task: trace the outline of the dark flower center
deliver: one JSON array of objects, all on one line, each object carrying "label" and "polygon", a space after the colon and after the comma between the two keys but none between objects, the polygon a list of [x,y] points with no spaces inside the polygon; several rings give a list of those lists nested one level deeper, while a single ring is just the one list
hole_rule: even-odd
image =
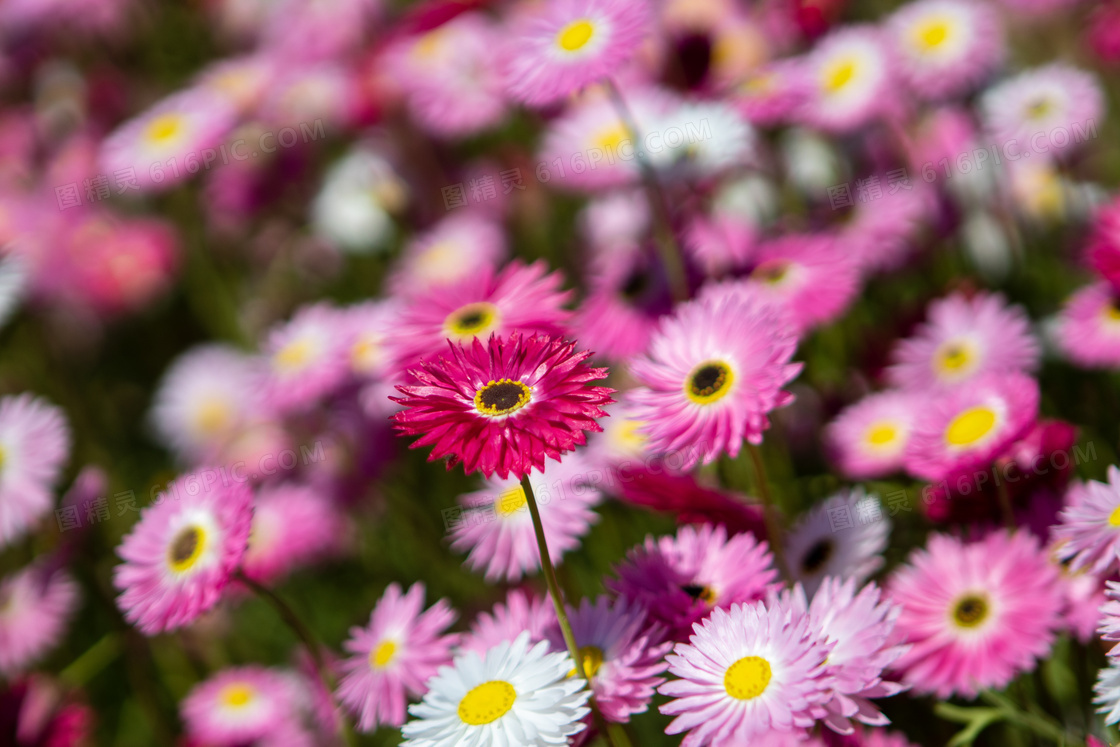
[{"label": "dark flower center", "polygon": [[188,570],[194,563],[201,553],[204,537],[203,532],[198,526],[190,526],[180,531],[171,544],[168,551],[168,557],[173,568],[178,571]]},{"label": "dark flower center", "polygon": [[490,416],[497,416],[506,415],[516,411],[528,404],[531,396],[531,390],[523,382],[506,379],[491,381],[476,392],[474,401],[476,409],[482,414]]},{"label": "dark flower center", "polygon": [[980,624],[988,616],[989,606],[986,599],[978,595],[972,594],[961,598],[956,604],[953,610],[953,617],[957,624],[963,627],[974,627]]},{"label": "dark flower center", "polygon": [[822,538],[811,547],[802,560],[802,570],[807,574],[814,574],[826,564],[832,555],[834,546],[830,540]]},{"label": "dark flower center", "polygon": [[686,584],[679,588],[695,600],[701,600],[709,604],[713,604],[715,600],[716,596],[714,592],[710,587],[693,584]]},{"label": "dark flower center", "polygon": [[497,318],[497,309],[491,304],[483,302],[466,305],[458,309],[450,314],[445,323],[445,331],[452,336],[474,336],[485,331],[493,326]]},{"label": "dark flower center", "polygon": [[621,290],[622,296],[628,300],[634,300],[646,292],[651,283],[648,271],[642,269],[638,269],[631,273],[627,279]]},{"label": "dark flower center", "polygon": [[700,404],[704,404],[718,400],[726,393],[733,379],[733,374],[729,366],[723,362],[715,361],[702,364],[693,371],[686,382],[686,392],[691,400]]}]

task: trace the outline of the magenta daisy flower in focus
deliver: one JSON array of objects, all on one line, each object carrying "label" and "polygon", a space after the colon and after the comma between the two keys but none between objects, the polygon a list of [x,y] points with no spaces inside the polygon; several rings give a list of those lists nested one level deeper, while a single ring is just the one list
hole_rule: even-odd
[{"label": "magenta daisy flower in focus", "polygon": [[646,356],[633,360],[630,370],[641,386],[629,392],[630,416],[645,423],[640,431],[649,435],[653,451],[681,453],[683,471],[700,462],[709,463],[721,455],[737,456],[745,439],[756,445],[769,425],[768,412],[791,401],[793,396],[780,388],[797,375],[802,365],[789,363],[798,342],[780,311],[745,294],[734,293],[722,298],[694,301],[680,305],[672,316],[663,319]]},{"label": "magenta daisy flower in focus", "polygon": [[327,394],[344,381],[348,373],[347,359],[345,355],[346,337],[342,332],[341,311],[327,304],[321,303],[302,308],[295,313],[290,320],[275,327],[268,334],[264,350],[268,363],[266,387],[269,401],[282,411],[298,410],[308,407]]},{"label": "magenta daisy flower in focus", "polygon": [[336,691],[340,704],[356,715],[358,728],[364,732],[374,731],[379,725],[400,726],[406,722],[406,697],[418,698],[427,692],[426,682],[443,666],[451,663],[451,651],[457,640],[457,634],[443,634],[457,616],[444,598],[424,611],[425,586],[415,582],[404,595],[399,585],[390,584],[372,612],[368,626],[351,628],[350,637],[342,646],[353,655],[339,665],[343,674]]},{"label": "magenta daisy flower in focus", "polygon": [[681,747],[703,747],[707,745],[744,744],[771,731],[795,732],[802,736],[814,722],[811,710],[829,698],[823,665],[831,647],[815,634],[807,614],[776,604],[755,603],[714,610],[708,618],[696,625],[689,644],[679,643],[668,657],[670,672],[680,678],[662,685],[658,692],[676,699],[660,707],[662,713],[677,716],[665,731],[670,734],[688,733]]},{"label": "magenta daisy flower in focus", "polygon": [[0,399],[0,548],[25,534],[32,525],[48,512],[53,502],[52,491],[70,451],[70,433],[63,411],[41,399],[26,394]]},{"label": "magenta daisy flower in focus", "polygon": [[1065,356],[1076,365],[1092,368],[1120,368],[1120,297],[1109,282],[1097,282],[1077,290],[1066,302],[1058,317],[1054,337],[1055,343]]},{"label": "magenta daisy flower in focus", "polygon": [[248,544],[241,568],[249,578],[266,585],[300,567],[337,552],[345,534],[345,522],[328,497],[312,487],[293,483],[285,483],[261,489],[255,502]]},{"label": "magenta daisy flower in focus", "polygon": [[479,258],[478,272],[469,275],[454,285],[433,287],[408,299],[402,310],[394,336],[396,342],[394,354],[397,365],[402,371],[415,366],[425,359],[446,353],[447,339],[468,346],[471,340],[486,340],[493,334],[506,338],[516,331],[526,335],[560,335],[571,313],[561,308],[571,297],[570,291],[561,291],[562,275],[557,272],[549,273],[543,260],[527,265],[515,260],[501,270],[492,269],[485,258]]},{"label": "magenta daisy flower in focus", "polygon": [[[664,658],[673,646],[672,641],[663,640],[664,629],[657,625],[647,625],[645,611],[639,606],[601,594],[593,603],[588,598],[583,599],[578,610],[569,608],[567,615],[597,704],[607,722],[629,723],[631,714],[645,713],[657,687],[665,681],[657,676],[668,668]],[[554,624],[547,635],[555,651],[565,651],[565,644],[558,626]]]},{"label": "magenta daisy flower in focus", "polygon": [[972,698],[984,688],[1002,689],[1019,673],[1032,670],[1038,659],[1048,656],[1063,604],[1058,571],[1032,534],[1020,531],[1016,533],[996,532],[977,542],[967,544],[945,535],[931,535],[926,548],[913,551],[907,564],[893,574],[888,583],[890,601],[902,606],[896,629],[902,641],[912,645],[894,664],[915,692],[945,698],[956,695]]},{"label": "magenta daisy flower in focus", "polygon": [[1008,304],[1002,295],[982,292],[970,297],[957,293],[930,303],[928,317],[912,337],[900,341],[893,352],[894,363],[887,371],[888,379],[898,387],[924,393],[932,389],[949,389],[974,380],[983,374],[1034,370],[1039,363],[1040,345],[1031,330],[1029,318],[1021,307]]},{"label": "magenta daisy flower in focus", "polygon": [[583,87],[617,71],[634,53],[644,37],[650,21],[650,8],[646,0],[555,0],[545,5],[532,5],[519,12],[511,23],[509,44],[504,48],[509,57],[505,65],[507,91],[513,98],[535,106],[552,103]]},{"label": "magenta daisy flower in focus", "polygon": [[247,483],[216,484],[208,485],[180,477],[153,504],[144,509],[137,524],[123,540],[116,553],[125,561],[114,569],[113,584],[122,592],[117,602],[127,620],[149,636],[188,625],[219,602],[223,591],[244,555],[252,520],[252,493]]},{"label": "magenta daisy flower in focus", "polygon": [[[491,478],[482,490],[462,496],[463,515],[452,531],[452,550],[470,552],[466,563],[476,571],[485,570],[486,581],[493,582],[503,579],[516,582],[526,573],[534,573],[540,569],[540,555],[526,495],[516,475],[505,478]],[[587,476],[592,468],[579,451],[559,462],[549,458],[543,471],[530,472],[528,477],[538,504],[551,562],[558,565],[564,553],[578,548],[581,539],[599,518],[592,508],[601,501],[601,492],[587,484]]]},{"label": "magenta daisy flower in focus", "polygon": [[602,407],[612,402],[610,388],[588,385],[607,376],[605,368],[592,368],[585,363],[590,352],[575,352],[575,344],[558,338],[541,336],[524,337],[514,332],[506,341],[492,334],[486,347],[477,339],[466,345],[449,343],[450,355],[424,362],[410,373],[420,384],[397,386],[405,396],[393,399],[405,408],[394,415],[395,427],[403,434],[421,436],[411,447],[434,446],[428,461],[448,457],[448,470],[461,461],[467,474],[480,471],[486,476],[526,476],[533,467],[543,472],[546,456],[559,461],[561,454],[586,443],[585,431],[602,431],[595,419],[605,416]]},{"label": "magenta daisy flower in focus", "polygon": [[188,734],[208,745],[240,745],[274,735],[283,735],[296,728],[293,717],[299,707],[302,693],[294,676],[280,671],[259,666],[225,668],[195,687],[181,703],[181,712]]},{"label": "magenta daisy flower in focus", "polygon": [[1066,494],[1065,507],[1059,515],[1059,523],[1053,527],[1053,534],[1057,544],[1057,554],[1060,559],[1071,561],[1071,570],[1078,571],[1086,568],[1099,575],[1116,568],[1117,554],[1120,549],[1120,470],[1115,466],[1110,466],[1107,473],[1107,483],[1092,481],[1072,485]]},{"label": "magenta daisy flower in focus", "polygon": [[955,473],[973,469],[985,469],[1013,443],[1026,434],[1037,420],[1040,396],[1038,383],[1028,375],[1016,372],[985,374],[966,387],[954,390],[929,403],[928,407],[918,415],[904,459],[906,470],[915,476],[934,481],[942,480]]},{"label": "magenta daisy flower in focus", "polygon": [[824,437],[828,451],[843,474],[852,479],[866,479],[886,476],[902,468],[904,455],[919,408],[926,401],[920,394],[895,391],[885,391],[869,395],[845,409],[826,428]]},{"label": "magenta daisy flower in focus", "polygon": [[0,675],[7,679],[25,670],[60,642],[65,632],[67,624],[79,601],[78,587],[67,573],[60,571],[52,572],[39,565],[32,565],[5,577],[0,583]]},{"label": "magenta daisy flower in focus", "polygon": [[692,626],[717,608],[726,608],[737,603],[751,602],[764,598],[777,577],[773,559],[765,543],[760,543],[750,532],[729,536],[724,526],[682,526],[676,536],[647,537],[644,544],[631,550],[623,563],[616,568],[617,579],[606,579],[606,586],[621,597],[636,602],[649,612],[651,620],[666,626],[670,637],[680,641],[687,636]]},{"label": "magenta daisy flower in focus", "polygon": [[472,625],[469,633],[464,634],[460,642],[459,650],[463,652],[474,652],[484,656],[486,651],[504,642],[511,643],[523,632],[528,633],[530,645],[535,644],[545,639],[548,628],[556,621],[555,607],[547,596],[534,596],[517,588],[508,592],[505,604],[497,603],[491,612],[480,613]]}]

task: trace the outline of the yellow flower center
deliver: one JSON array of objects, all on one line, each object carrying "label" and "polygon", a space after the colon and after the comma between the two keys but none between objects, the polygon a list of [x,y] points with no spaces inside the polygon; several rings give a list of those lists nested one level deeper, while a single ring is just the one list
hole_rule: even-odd
[{"label": "yellow flower center", "polygon": [[959,627],[970,628],[980,625],[987,617],[989,613],[989,606],[987,600],[979,594],[969,594],[960,598],[952,608],[952,618]]},{"label": "yellow flower center", "polygon": [[512,515],[527,506],[527,498],[524,489],[519,485],[511,489],[501,493],[495,503],[495,509],[498,514],[504,516]]},{"label": "yellow flower center", "polygon": [[875,446],[883,446],[894,442],[898,436],[898,431],[896,427],[889,423],[879,423],[874,425],[868,430],[866,438],[869,443]]},{"label": "yellow flower center", "polygon": [[459,338],[472,338],[492,329],[496,324],[499,317],[498,309],[492,304],[484,302],[466,305],[448,315],[445,321],[444,328],[448,337]]},{"label": "yellow flower center", "polygon": [[435,29],[425,34],[416,41],[411,50],[414,55],[421,59],[430,60],[436,57],[442,48],[445,34],[442,29]]},{"label": "yellow flower center", "polygon": [[915,29],[915,37],[916,45],[924,51],[932,51],[943,45],[950,38],[951,26],[950,22],[944,19],[932,19]]},{"label": "yellow flower center", "polygon": [[714,589],[708,586],[703,586],[696,584],[689,584],[681,587],[681,589],[695,600],[700,600],[710,605],[714,605],[718,597]]},{"label": "yellow flower center", "polygon": [[382,359],[383,355],[380,336],[370,334],[360,337],[353,345],[350,352],[351,365],[354,370],[364,373],[371,373]]},{"label": "yellow flower center", "polygon": [[957,341],[948,341],[939,348],[934,358],[934,366],[939,373],[946,374],[960,373],[972,365],[975,357],[968,344]]},{"label": "yellow flower center", "polygon": [[[593,678],[597,673],[602,665],[604,656],[602,650],[596,646],[585,646],[578,649],[582,662],[584,673],[588,679]],[[578,676],[578,671],[573,667],[568,676],[571,677]]]},{"label": "yellow flower center", "polygon": [[777,260],[771,260],[762,263],[755,268],[751,273],[752,278],[768,285],[776,285],[782,282],[786,278],[790,266],[788,262]]},{"label": "yellow flower center", "polygon": [[617,123],[600,131],[594,140],[596,146],[605,151],[610,151],[617,152],[623,142],[631,139],[630,134],[626,127],[621,123]]},{"label": "yellow flower center", "polygon": [[[623,447],[634,450],[641,450],[645,446],[649,439],[648,435],[639,430],[646,425],[643,421],[635,420],[630,420],[617,427],[615,434],[618,444]],[[0,465],[2,465],[2,459],[0,459]]]},{"label": "yellow flower center", "polygon": [[765,691],[771,679],[771,669],[767,660],[757,656],[747,656],[736,661],[727,669],[724,679],[725,690],[729,696],[738,700],[749,700],[759,696]]},{"label": "yellow flower center", "polygon": [[580,19],[570,23],[561,30],[557,37],[557,44],[564,50],[570,52],[577,51],[587,45],[594,35],[594,27],[589,19]]},{"label": "yellow flower center", "polygon": [[531,398],[531,389],[521,381],[515,381],[508,379],[503,379],[496,381],[492,380],[476,392],[474,399],[474,404],[477,411],[484,415],[495,417],[508,415],[520,409],[529,403]]},{"label": "yellow flower center", "polygon": [[168,561],[172,569],[179,574],[191,569],[201,556],[206,546],[206,531],[198,526],[188,526],[179,532],[171,543],[168,550]]},{"label": "yellow flower center", "polygon": [[314,354],[314,347],[308,339],[295,339],[284,346],[274,355],[273,360],[280,369],[287,371],[293,371],[298,370],[307,364]]},{"label": "yellow flower center", "polygon": [[183,120],[181,116],[174,114],[165,114],[154,119],[148,126],[146,132],[147,138],[151,141],[157,144],[164,144],[176,137],[182,129]]},{"label": "yellow flower center", "polygon": [[3,468],[6,461],[6,450],[0,445],[0,469]]},{"label": "yellow flower center", "polygon": [[227,404],[217,399],[207,399],[198,409],[195,419],[197,430],[206,435],[214,435],[225,431],[229,426],[232,419]]},{"label": "yellow flower center", "polygon": [[236,708],[241,708],[247,705],[253,698],[254,693],[251,687],[241,683],[228,686],[223,690],[220,699],[223,704],[229,707]]},{"label": "yellow flower center", "polygon": [[383,668],[390,662],[396,651],[397,647],[393,641],[386,640],[370,651],[369,658],[370,664],[375,668]]},{"label": "yellow flower center", "polygon": [[834,94],[838,93],[846,87],[856,75],[857,69],[857,61],[849,58],[837,61],[827,67],[823,76],[823,82],[826,92]]},{"label": "yellow flower center", "polygon": [[484,682],[470,690],[462,699],[458,707],[458,716],[466,724],[479,726],[491,723],[506,714],[512,707],[518,694],[510,683],[499,680]]},{"label": "yellow flower center", "polygon": [[1109,514],[1108,522],[1111,526],[1116,527],[1120,527],[1120,504]]},{"label": "yellow flower center", "polygon": [[968,446],[974,444],[990,433],[995,426],[997,420],[996,413],[987,407],[979,406],[967,410],[957,415],[950,423],[945,434],[945,441],[952,446]]},{"label": "yellow flower center", "polygon": [[1028,105],[1026,109],[1026,114],[1029,119],[1041,119],[1045,117],[1053,110],[1054,106],[1053,102],[1046,98],[1039,98]]},{"label": "yellow flower center", "polygon": [[1116,301],[1111,301],[1105,308],[1105,314],[1108,319],[1113,322],[1120,322],[1120,308],[1117,307]]},{"label": "yellow flower center", "polygon": [[685,381],[684,390],[689,399],[698,404],[711,404],[723,398],[730,390],[734,381],[734,374],[731,369],[726,363],[719,361],[710,361],[702,364],[695,368]]}]

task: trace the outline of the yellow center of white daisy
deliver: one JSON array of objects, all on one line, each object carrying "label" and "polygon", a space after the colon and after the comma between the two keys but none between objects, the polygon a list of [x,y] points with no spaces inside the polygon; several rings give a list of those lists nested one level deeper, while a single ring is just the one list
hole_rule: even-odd
[{"label": "yellow center of white daisy", "polygon": [[916,25],[913,37],[915,46],[924,52],[934,51],[941,47],[951,38],[952,24],[947,18],[929,18]]},{"label": "yellow center of white daisy", "polygon": [[1120,527],[1120,504],[1110,513],[1108,520],[1109,525],[1116,527]]},{"label": "yellow center of white daisy", "polygon": [[972,367],[977,357],[974,353],[972,345],[960,340],[950,340],[942,344],[934,354],[933,363],[936,372],[945,375],[961,374]]},{"label": "yellow center of white daisy", "polygon": [[951,608],[951,616],[953,623],[962,628],[973,628],[978,626],[988,617],[990,606],[985,596],[975,593],[969,593],[959,598]]},{"label": "yellow center of white daisy", "polygon": [[500,494],[495,502],[495,511],[502,516],[509,516],[523,509],[527,504],[527,498],[524,489],[519,485]]},{"label": "yellow center of white daisy", "polygon": [[485,302],[479,302],[462,307],[449,314],[444,323],[444,329],[448,337],[463,339],[475,337],[491,330],[497,325],[500,313],[495,305]]},{"label": "yellow center of white daisy", "polygon": [[209,398],[200,404],[195,415],[195,424],[198,431],[206,435],[215,435],[227,430],[232,420],[230,409],[225,402],[216,398]]},{"label": "yellow center of white daisy", "polygon": [[899,433],[898,428],[892,423],[884,421],[872,424],[868,429],[866,433],[866,440],[870,445],[878,447],[886,446],[897,440]]},{"label": "yellow center of white daisy", "polygon": [[839,93],[848,86],[857,75],[859,65],[857,59],[849,57],[836,60],[825,66],[822,76],[822,83],[825,91],[831,94]]},{"label": "yellow center of white daisy", "polygon": [[290,372],[298,370],[305,366],[312,358],[314,351],[314,347],[310,340],[300,338],[291,341],[274,354],[273,361],[279,369]]},{"label": "yellow center of white daisy", "polygon": [[968,446],[976,443],[989,434],[995,426],[997,421],[997,415],[991,408],[983,406],[977,406],[964,411],[953,418],[945,432],[945,439],[948,444],[954,446]]},{"label": "yellow center of white daisy", "polygon": [[372,667],[378,669],[383,668],[389,664],[397,650],[397,644],[390,640],[385,640],[371,650],[369,656],[369,661]]},{"label": "yellow center of white daisy", "polygon": [[517,411],[529,403],[532,392],[530,388],[522,382],[508,379],[492,380],[476,392],[474,399],[475,408],[481,414],[492,417],[505,416]]},{"label": "yellow center of white daisy", "polygon": [[242,683],[236,683],[228,686],[223,689],[219,697],[223,705],[233,708],[242,708],[249,704],[253,699],[254,695],[254,691],[249,685]]},{"label": "yellow center of white daisy", "polygon": [[557,34],[556,41],[559,47],[568,52],[575,52],[586,46],[594,36],[595,30],[594,26],[588,18],[576,20],[568,24]]},{"label": "yellow center of white daisy", "polygon": [[736,661],[727,669],[724,679],[724,686],[728,695],[738,700],[749,700],[757,697],[765,691],[771,679],[771,667],[766,659],[756,656],[747,656]]},{"label": "yellow center of white daisy", "polygon": [[[598,646],[584,646],[579,649],[579,653],[581,658],[584,673],[588,679],[593,678],[599,670],[603,662],[604,656],[603,651]],[[571,677],[578,676],[578,671],[574,667],[567,676]]]},{"label": "yellow center of white daisy", "polygon": [[732,369],[725,363],[721,361],[708,361],[694,368],[685,381],[684,390],[687,397],[695,403],[704,405],[713,403],[721,399],[730,391],[735,378]]},{"label": "yellow center of white daisy", "polygon": [[458,716],[465,723],[475,726],[480,726],[491,723],[504,715],[512,708],[517,696],[516,689],[509,683],[498,679],[480,684],[469,691],[462,699],[458,707]]},{"label": "yellow center of white daisy", "polygon": [[1028,119],[1037,120],[1046,117],[1055,107],[1054,103],[1049,99],[1045,97],[1039,97],[1028,104],[1025,109],[1025,113]]},{"label": "yellow center of white daisy", "polygon": [[171,542],[167,552],[168,562],[172,570],[178,573],[186,572],[194,566],[204,552],[207,539],[206,531],[201,526],[193,525],[181,530]]},{"label": "yellow center of white daisy", "polygon": [[176,114],[164,114],[154,119],[147,127],[145,133],[148,140],[158,145],[162,145],[174,139],[183,130],[183,116]]}]

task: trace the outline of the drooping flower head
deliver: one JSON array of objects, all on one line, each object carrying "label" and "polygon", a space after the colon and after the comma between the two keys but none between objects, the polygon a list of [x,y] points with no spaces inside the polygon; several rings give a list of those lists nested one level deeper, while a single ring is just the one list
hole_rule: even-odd
[{"label": "drooping flower head", "polygon": [[891,522],[882,512],[878,496],[874,494],[869,495],[861,488],[840,491],[806,513],[789,531],[785,541],[786,555],[790,576],[801,583],[810,598],[814,598],[818,588],[826,577],[850,578],[861,584],[881,568],[884,562],[882,555],[888,544]]},{"label": "drooping flower head", "polygon": [[764,598],[777,574],[767,544],[758,542],[752,534],[744,533],[729,537],[723,526],[702,525],[681,527],[676,536],[647,537],[644,544],[631,550],[616,570],[618,578],[606,580],[607,587],[622,597],[634,601],[648,611],[651,621],[664,625],[670,637],[680,641],[687,636],[692,625],[717,608],[727,608],[736,603],[752,602]]},{"label": "drooping flower head", "polygon": [[[539,550],[526,496],[517,476],[501,479],[491,478],[482,490],[462,496],[460,500],[464,510],[452,531],[452,550],[469,551],[467,562],[475,571],[485,571],[486,580],[492,582],[502,579],[517,581],[526,573],[535,573],[540,567]],[[579,547],[580,541],[599,517],[592,509],[601,499],[600,491],[587,483],[591,466],[579,451],[558,462],[549,458],[543,471],[533,471],[528,475],[539,509],[551,560],[557,565],[565,553]]]},{"label": "drooping flower head", "polygon": [[544,261],[526,265],[516,260],[499,271],[480,260],[479,270],[453,285],[434,287],[409,299],[403,307],[394,337],[396,344],[394,352],[397,366],[403,371],[419,365],[422,360],[446,353],[447,340],[469,347],[472,340],[486,340],[492,335],[507,337],[516,332],[526,335],[561,335],[570,313],[562,308],[572,294],[559,289],[563,279],[560,273],[549,273]]},{"label": "drooping flower head", "polygon": [[1106,483],[1091,481],[1075,484],[1068,490],[1065,501],[1066,505],[1059,516],[1060,523],[1052,529],[1058,545],[1057,551],[1059,559],[1071,561],[1071,569],[1076,572],[1086,568],[1097,574],[1103,574],[1116,567],[1120,542],[1120,470],[1115,466],[1109,466]]},{"label": "drooping flower head", "polygon": [[1120,368],[1120,297],[1110,283],[1099,281],[1079,289],[1068,299],[1058,317],[1054,338],[1056,345],[1069,360],[1080,366],[1092,368]]},{"label": "drooping flower head", "polygon": [[[623,600],[612,600],[603,594],[594,601],[584,598],[578,609],[569,609],[567,614],[582,660],[584,672],[589,679],[598,707],[607,721],[622,723],[629,722],[631,714],[645,713],[656,689],[664,680],[657,676],[668,667],[664,657],[672,647],[672,641],[663,640],[664,629],[657,625],[648,626],[644,609]],[[549,631],[549,638],[554,650],[563,651],[565,644],[558,625],[554,624]]]},{"label": "drooping flower head", "polygon": [[896,628],[901,640],[912,646],[894,665],[903,673],[903,681],[919,693],[932,693],[943,699],[955,694],[971,698],[984,688],[1001,689],[1020,673],[1032,669],[1037,660],[1048,655],[1063,603],[1057,567],[1051,563],[1033,535],[1021,531],[1016,533],[996,532],[979,541],[967,544],[945,535],[931,535],[926,548],[913,551],[907,564],[893,574],[887,586],[891,601],[903,607]]},{"label": "drooping flower head", "polygon": [[556,619],[555,608],[548,596],[535,596],[518,589],[513,589],[508,594],[505,603],[497,603],[491,612],[480,613],[472,625],[470,632],[464,635],[460,642],[460,651],[473,651],[483,657],[487,650],[503,642],[512,642],[523,632],[529,633],[529,643],[534,644],[545,639],[548,628]]},{"label": "drooping flower head", "polygon": [[67,573],[58,570],[53,571],[37,563],[0,579],[0,676],[10,678],[26,669],[61,641],[70,617],[75,610],[79,598],[78,587]]},{"label": "drooping flower head", "polygon": [[188,734],[208,744],[221,745],[241,744],[291,732],[297,723],[293,717],[298,713],[301,697],[300,687],[292,674],[259,666],[242,666],[222,670],[194,688],[182,702],[181,710]]},{"label": "drooping flower head", "polygon": [[122,592],[117,601],[127,620],[149,636],[187,625],[217,604],[232,574],[244,555],[251,526],[252,494],[247,482],[199,483],[197,479],[181,478],[169,485],[153,504],[144,509],[137,524],[123,540],[117,552],[124,562],[114,569],[113,584]]},{"label": "drooping flower head", "polygon": [[820,639],[812,628],[807,614],[776,603],[768,606],[762,601],[714,610],[708,618],[694,626],[690,644],[677,643],[674,654],[667,656],[672,674],[680,678],[662,685],[658,692],[676,699],[660,707],[662,713],[677,716],[665,731],[670,734],[690,732],[683,743],[691,747],[727,744],[744,744],[772,730],[803,735],[814,722],[811,710],[829,698],[823,666],[831,646]]},{"label": "drooping flower head", "polygon": [[512,97],[534,106],[551,103],[618,70],[633,54],[645,35],[650,18],[649,4],[643,0],[559,0],[524,11],[513,21],[510,42],[507,48],[510,57],[505,67],[507,90]]},{"label": "drooping flower head", "polygon": [[869,395],[842,411],[825,430],[825,440],[827,448],[843,475],[853,479],[881,478],[902,468],[904,455],[919,408],[923,402],[921,394],[895,391],[886,391]]},{"label": "drooping flower head", "polygon": [[818,127],[837,132],[849,132],[865,125],[881,113],[892,98],[885,92],[891,81],[890,63],[881,32],[874,28],[862,26],[850,26],[839,29],[818,42],[806,61],[804,73],[809,80],[809,96],[802,113],[806,121]]},{"label": "drooping flower head", "polygon": [[724,298],[694,301],[680,305],[672,316],[664,318],[646,356],[635,360],[630,368],[641,386],[629,392],[630,415],[644,423],[640,431],[649,435],[653,451],[683,453],[683,469],[689,469],[698,462],[709,463],[722,454],[737,456],[745,439],[756,445],[762,441],[762,434],[769,426],[768,412],[791,401],[793,396],[780,388],[797,374],[801,365],[788,363],[796,347],[796,339],[781,312],[744,294],[730,294]]},{"label": "drooping flower head", "polygon": [[410,706],[409,711],[414,718],[403,727],[404,747],[436,747],[440,745],[523,745],[527,747],[544,747],[569,743],[568,738],[584,729],[583,717],[590,711],[584,706],[590,694],[583,679],[569,676],[575,664],[566,653],[549,653],[549,644],[543,641],[530,646],[528,633],[524,633],[512,642],[502,642],[481,656],[467,651],[427,682],[429,690],[421,703]]},{"label": "drooping flower head", "polygon": [[546,336],[524,337],[514,332],[507,340],[492,335],[486,347],[477,338],[466,345],[450,343],[450,355],[427,361],[409,372],[420,384],[398,386],[404,397],[394,399],[406,408],[393,416],[397,430],[407,435],[421,435],[412,447],[434,446],[429,461],[448,457],[448,469],[462,461],[467,474],[480,470],[485,476],[518,477],[528,474],[533,467],[543,472],[546,456],[558,461],[563,453],[585,443],[585,431],[602,431],[595,419],[605,416],[602,406],[611,403],[611,389],[588,384],[605,377],[606,369],[589,367],[585,362],[591,353],[575,351],[574,343]]},{"label": "drooping flower head", "polygon": [[888,378],[898,387],[919,392],[958,387],[984,374],[1018,371],[1030,372],[1038,366],[1040,346],[1030,327],[1030,321],[1022,307],[1009,305],[1001,294],[978,293],[970,298],[958,293],[931,303],[928,310],[928,320],[918,328],[913,336],[899,342],[893,354],[894,363],[887,371]]},{"label": "drooping flower head", "polygon": [[406,721],[406,697],[420,697],[427,691],[426,682],[451,660],[451,650],[457,640],[457,634],[443,635],[456,616],[446,599],[424,611],[425,589],[423,583],[416,583],[403,595],[399,584],[390,585],[375,607],[367,627],[353,627],[344,648],[352,655],[339,665],[343,675],[336,690],[340,703],[356,716],[358,729],[372,732],[378,725],[399,726]]},{"label": "drooping flower head", "polygon": [[31,525],[47,513],[52,503],[52,491],[70,451],[70,433],[64,414],[59,408],[29,394],[0,398],[0,548],[26,533]]},{"label": "drooping flower head", "polygon": [[1037,419],[1040,395],[1037,381],[1025,374],[1009,371],[1002,373],[989,373],[975,379],[970,386],[953,390],[931,402],[918,416],[904,459],[906,469],[913,475],[933,481],[941,480],[955,473],[977,468],[985,469],[1013,443],[1027,433]]}]

